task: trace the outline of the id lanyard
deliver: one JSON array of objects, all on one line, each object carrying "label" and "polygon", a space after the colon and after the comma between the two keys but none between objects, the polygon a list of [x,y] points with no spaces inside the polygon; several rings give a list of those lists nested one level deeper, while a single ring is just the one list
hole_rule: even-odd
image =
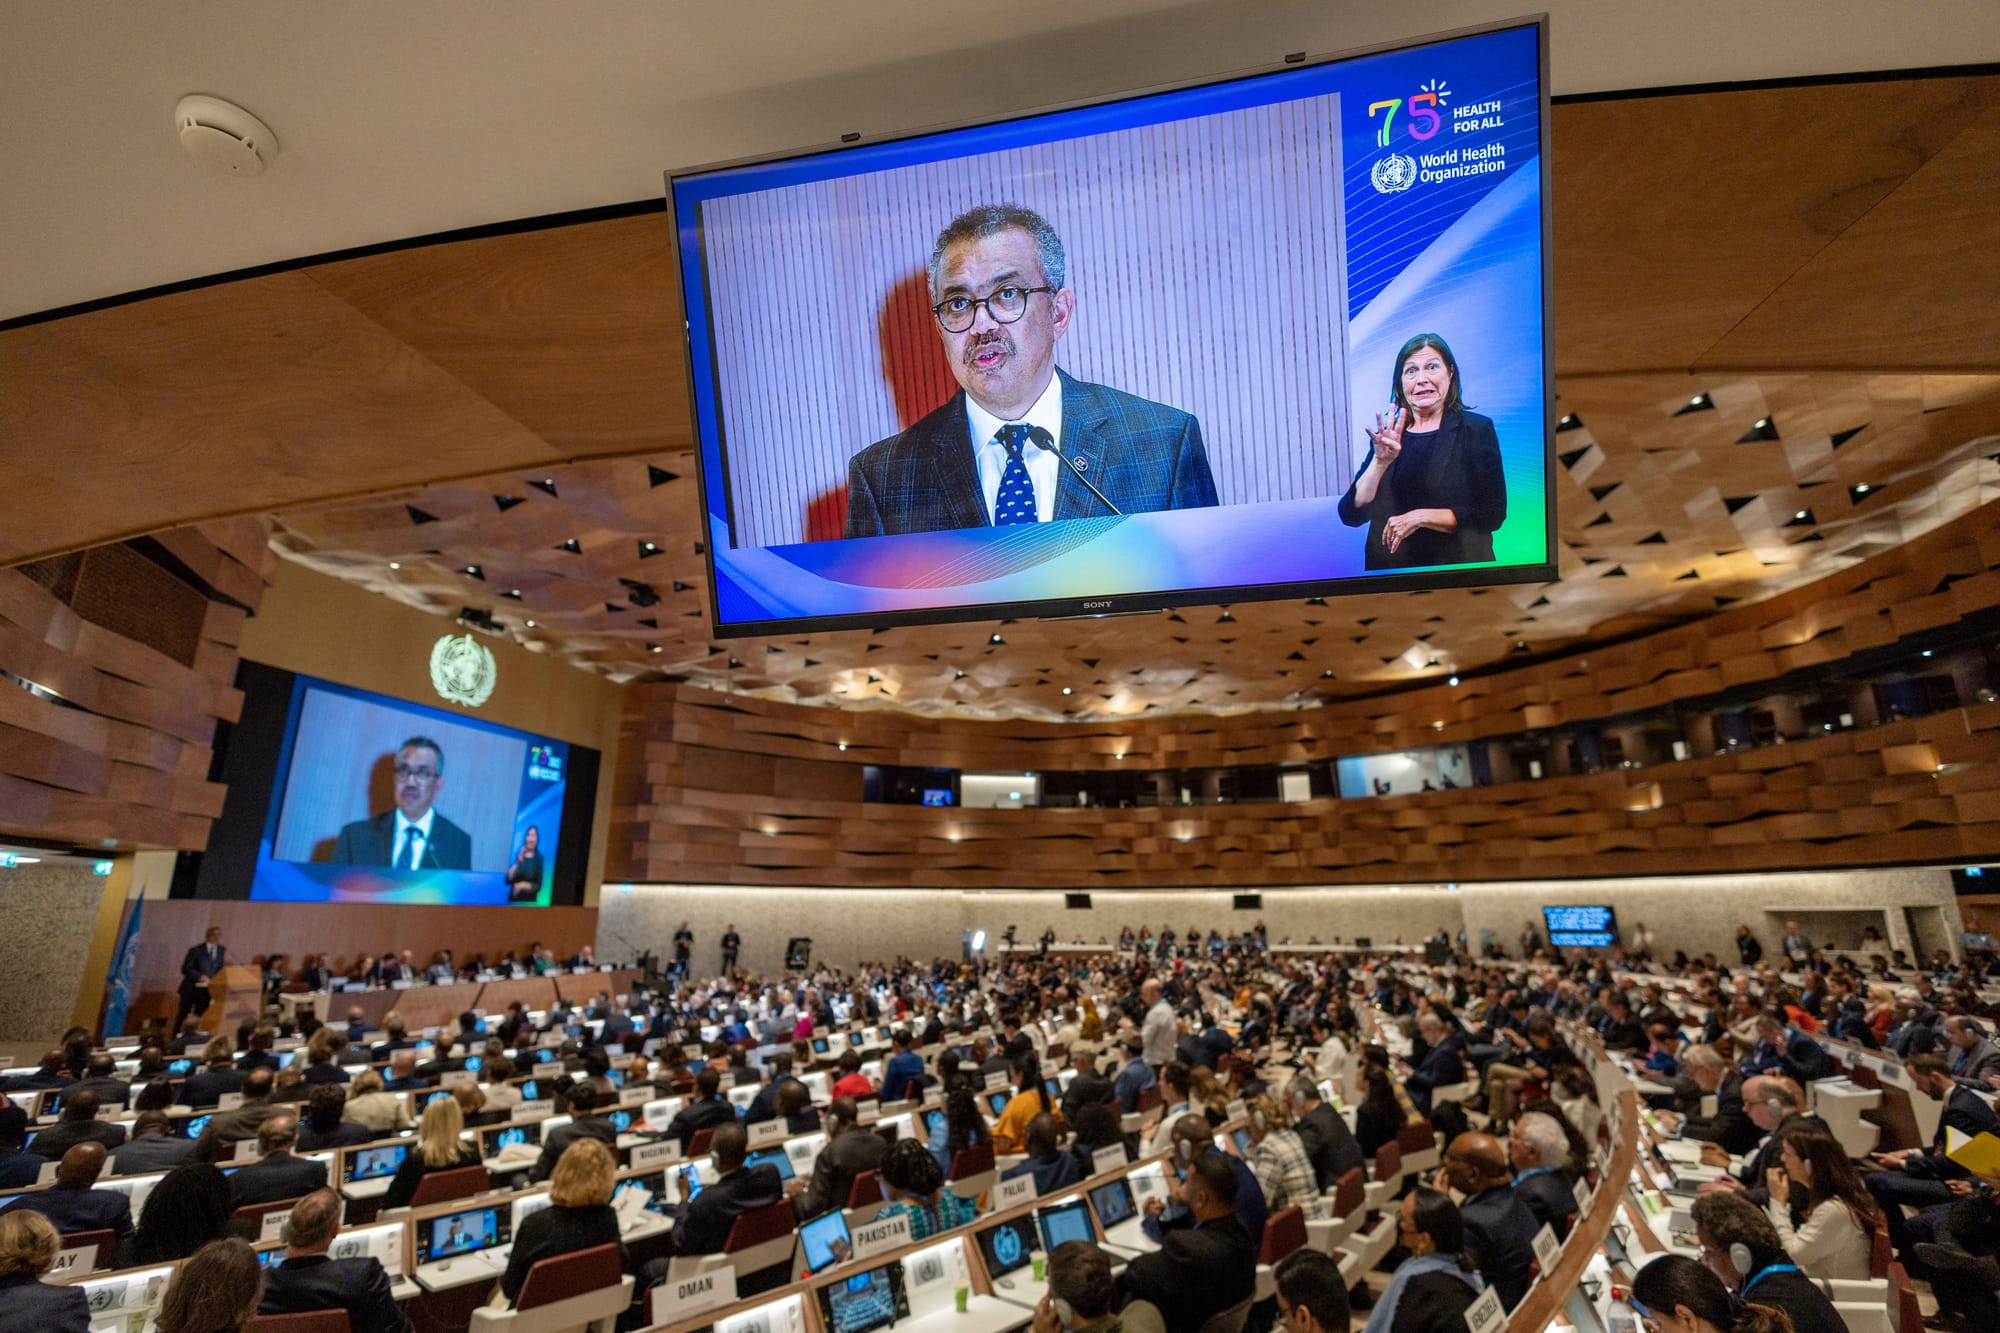
[{"label": "id lanyard", "polygon": [[1741,1298],[1747,1300],[1750,1291],[1760,1281],[1767,1276],[1775,1273],[1800,1272],[1799,1267],[1795,1264],[1773,1264],[1760,1269],[1746,1281],[1739,1294]]}]

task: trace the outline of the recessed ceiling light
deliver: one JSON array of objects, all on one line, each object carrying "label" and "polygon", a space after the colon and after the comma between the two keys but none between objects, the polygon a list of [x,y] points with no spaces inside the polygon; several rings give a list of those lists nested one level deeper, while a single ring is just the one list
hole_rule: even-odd
[{"label": "recessed ceiling light", "polygon": [[393,571],[398,571],[401,567],[400,562],[393,561],[389,563],[389,568]]},{"label": "recessed ceiling light", "polygon": [[848,749],[848,743],[843,741],[838,743],[837,747],[839,751],[844,752]]},{"label": "recessed ceiling light", "polygon": [[1853,489],[1856,494],[1867,494],[1872,488],[1868,483],[1859,483]]},{"label": "recessed ceiling light", "polygon": [[1800,510],[1795,513],[1794,517],[1795,521],[1805,521],[1809,516],[1809,511],[1805,510]]},{"label": "recessed ceiling light", "polygon": [[1454,687],[1460,684],[1460,679],[1458,675],[1454,674],[1448,677],[1448,685]]},{"label": "recessed ceiling light", "polygon": [[1769,417],[1758,420],[1755,424],[1757,429],[1766,429],[1771,425]]},{"label": "recessed ceiling light", "polygon": [[994,633],[989,636],[989,644],[997,645],[1004,644],[1004,639],[999,633]]},{"label": "recessed ceiling light", "polygon": [[1921,651],[1921,656],[1925,658],[1930,658],[1934,656],[1934,650],[1926,649]]},{"label": "recessed ceiling light", "polygon": [[536,628],[537,622],[533,620],[527,620],[525,623],[525,627],[529,629]]},{"label": "recessed ceiling light", "polygon": [[1065,696],[1071,695],[1073,691],[1071,687],[1063,687],[1061,693]]}]

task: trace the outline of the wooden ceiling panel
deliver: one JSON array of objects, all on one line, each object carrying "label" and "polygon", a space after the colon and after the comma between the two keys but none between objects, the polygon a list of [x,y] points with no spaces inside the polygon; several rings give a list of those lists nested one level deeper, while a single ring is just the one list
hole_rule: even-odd
[{"label": "wooden ceiling panel", "polygon": [[485,472],[504,457],[535,465],[560,457],[549,445],[302,273],[293,272],[176,294],[12,330],[0,346],[0,438],[8,442],[0,477],[9,500],[9,521],[0,528],[0,563],[16,563],[72,547],[87,534],[90,544],[219,516],[273,509],[338,493],[377,492],[445,475]]},{"label": "wooden ceiling panel", "polygon": [[1693,366],[1770,292],[1882,200],[1957,136],[1968,117],[1994,105],[2000,79],[1960,78],[1759,90],[1573,104],[1557,107],[1552,128],[1556,364],[1565,375]]},{"label": "wooden ceiling panel", "polygon": [[407,250],[314,266],[306,271],[317,281],[569,456],[691,448],[678,285],[671,274],[669,222],[663,212]]},{"label": "wooden ceiling panel", "polygon": [[2000,212],[2000,108],[1988,104],[1954,138],[1759,303],[1729,334],[1697,358],[1702,367],[1801,368],[1859,366],[1938,370],[1991,368],[2000,342],[2000,250],[1992,226]]}]

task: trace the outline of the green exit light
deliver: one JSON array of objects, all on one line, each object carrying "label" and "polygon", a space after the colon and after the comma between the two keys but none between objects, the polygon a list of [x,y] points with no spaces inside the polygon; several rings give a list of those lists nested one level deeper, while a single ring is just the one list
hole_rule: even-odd
[{"label": "green exit light", "polygon": [[108,876],[111,872],[113,863],[107,859],[93,863],[93,874],[97,876]]}]

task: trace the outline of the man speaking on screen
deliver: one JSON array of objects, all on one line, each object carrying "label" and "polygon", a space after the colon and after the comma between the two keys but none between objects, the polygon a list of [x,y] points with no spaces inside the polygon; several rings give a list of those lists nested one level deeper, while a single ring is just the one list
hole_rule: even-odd
[{"label": "man speaking on screen", "polygon": [[1064,245],[1050,224],[1034,211],[1010,205],[985,205],[958,216],[938,237],[929,264],[929,286],[945,355],[962,391],[906,430],[865,448],[851,460],[845,537],[852,538],[1214,506],[1218,501],[1198,422],[1188,413],[1111,388],[1074,379],[1055,367],[1054,350],[1069,328],[1077,298],[1067,285]]},{"label": "man speaking on screen", "polygon": [[396,808],[372,818],[348,823],[339,832],[331,858],[333,864],[388,867],[409,870],[469,870],[471,866],[471,836],[434,809],[435,801],[444,784],[444,761],[439,744],[422,736],[407,739],[398,750],[393,771]]}]

